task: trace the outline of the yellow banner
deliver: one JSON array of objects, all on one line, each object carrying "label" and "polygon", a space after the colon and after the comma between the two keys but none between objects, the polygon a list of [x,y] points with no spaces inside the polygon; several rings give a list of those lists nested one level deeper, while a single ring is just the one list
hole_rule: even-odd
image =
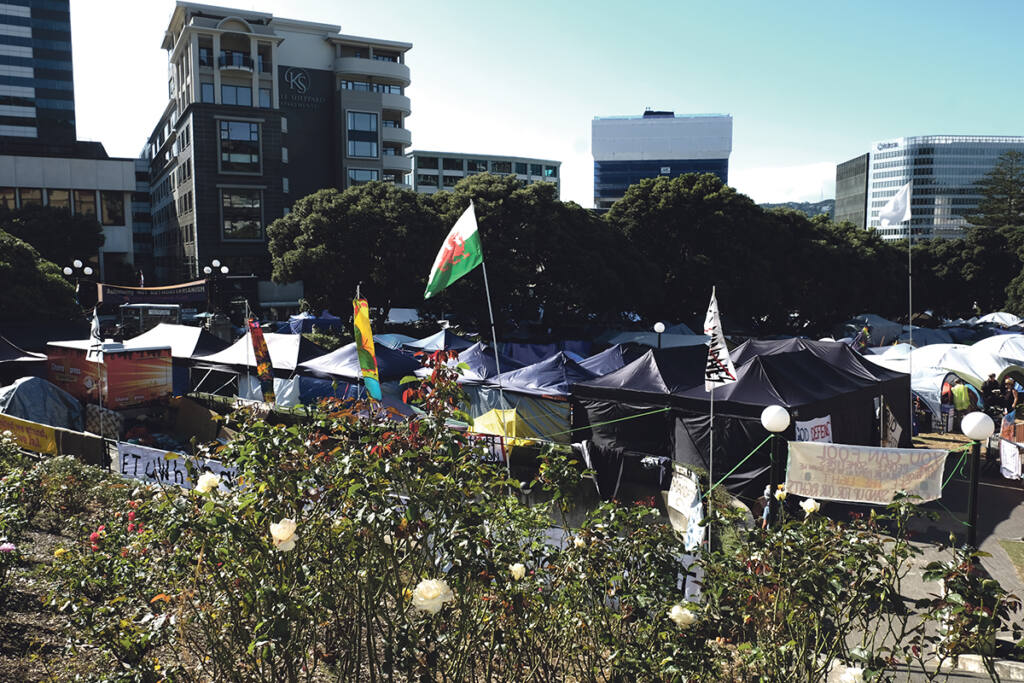
[{"label": "yellow banner", "polygon": [[885,505],[890,502],[897,491],[920,496],[923,502],[941,498],[941,479],[947,451],[942,450],[902,449],[805,442],[790,442],[786,486],[787,492],[806,497]]},{"label": "yellow banner", "polygon": [[49,426],[16,418],[11,416],[0,414],[0,431],[11,431],[21,448],[35,452],[57,455],[58,453],[55,429]]}]

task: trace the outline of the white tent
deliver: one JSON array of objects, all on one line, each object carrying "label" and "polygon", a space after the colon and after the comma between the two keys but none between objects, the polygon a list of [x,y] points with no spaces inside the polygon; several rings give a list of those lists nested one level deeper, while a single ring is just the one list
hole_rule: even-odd
[{"label": "white tent", "polygon": [[[294,372],[298,364],[325,354],[326,350],[298,334],[287,334],[265,333],[264,337],[267,344],[273,370],[279,372]],[[228,348],[213,354],[195,358],[197,365],[206,366],[227,366],[236,367],[241,366],[256,367],[251,337],[251,333],[247,332],[245,336],[241,338]]]},{"label": "white tent", "polygon": [[914,376],[929,370],[934,371],[941,370],[954,373],[978,389],[988,376],[993,372],[1000,381],[1010,372],[1024,377],[1024,367],[992,353],[975,347],[957,344],[935,344],[913,350],[909,355],[903,345],[899,345],[884,353],[864,355],[867,360],[892,370],[912,374],[912,387]]},{"label": "white tent", "polygon": [[984,351],[998,356],[1018,365],[1024,365],[1024,334],[999,334],[980,340],[972,345],[972,349]]},{"label": "white tent", "polygon": [[190,358],[194,356],[213,353],[223,350],[228,344],[200,327],[164,323],[160,323],[153,328],[135,337],[124,340],[124,347],[128,349],[170,346],[172,358],[180,359]]},{"label": "white tent", "polygon": [[1024,321],[1018,316],[1005,312],[995,312],[980,317],[977,322],[986,323],[992,323],[1006,327],[1017,325]]}]

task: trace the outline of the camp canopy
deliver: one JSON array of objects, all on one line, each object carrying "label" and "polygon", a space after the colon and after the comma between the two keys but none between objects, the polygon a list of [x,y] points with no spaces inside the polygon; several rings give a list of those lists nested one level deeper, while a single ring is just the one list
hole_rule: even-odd
[{"label": "camp canopy", "polygon": [[[330,352],[301,363],[297,366],[300,372],[311,374],[318,377],[343,379],[352,382],[358,381],[362,376],[358,355],[358,346],[354,342]],[[411,355],[374,343],[380,381],[397,380],[414,373],[420,366],[419,362]]]},{"label": "camp canopy", "polygon": [[481,381],[495,377],[498,373],[498,364],[500,364],[502,372],[508,372],[522,368],[523,364],[502,354],[496,358],[493,347],[483,342],[479,342],[459,353],[456,363],[468,365],[468,369],[463,370],[459,381]]},{"label": "camp canopy", "polygon": [[29,375],[44,374],[46,359],[45,355],[26,351],[17,346],[4,337],[0,335],[0,381],[12,381],[18,378]]},{"label": "camp canopy", "polygon": [[399,349],[406,343],[415,341],[415,338],[407,335],[395,333],[387,333],[383,334],[373,334],[374,343],[393,349]]},{"label": "camp canopy", "polygon": [[[301,335],[268,333],[264,335],[275,374],[286,377],[295,371],[299,364],[325,354],[325,349],[307,339]],[[236,370],[245,367],[256,369],[251,333],[247,331],[245,335],[229,347],[213,354],[194,357],[195,364],[200,367]]]},{"label": "camp canopy", "polygon": [[1016,365],[1024,365],[1024,334],[1012,334],[1008,335],[996,335],[981,340],[972,345],[971,349],[990,353],[1000,357]]},{"label": "camp canopy", "polygon": [[1006,312],[995,312],[979,317],[977,322],[984,323],[991,323],[1006,327],[1018,325],[1024,322],[1020,317]]},{"label": "camp canopy", "polygon": [[342,329],[344,325],[343,321],[338,317],[333,315],[324,309],[318,317],[305,312],[289,317],[288,326],[292,334],[298,334],[312,332],[314,327],[320,330],[335,330]]},{"label": "camp canopy", "polygon": [[46,380],[38,377],[26,377],[17,380],[13,384],[0,388],[0,413],[30,421],[80,432],[85,427],[81,403],[70,394]]},{"label": "camp canopy", "polygon": [[189,359],[195,356],[209,355],[225,349],[229,344],[200,327],[164,323],[160,323],[155,327],[142,334],[124,341],[124,347],[130,349],[170,346],[172,358],[179,359]]},{"label": "camp canopy", "polygon": [[495,387],[500,386],[505,390],[525,394],[563,397],[569,395],[569,386],[574,383],[586,381],[597,377],[594,373],[582,367],[563,352],[560,352],[540,362],[493,377],[486,383]]},{"label": "camp canopy", "polygon": [[899,323],[884,318],[875,314],[865,313],[856,316],[846,324],[855,328],[853,334],[856,335],[862,327],[867,326],[870,334],[870,344],[875,345],[883,345],[890,344],[898,339],[903,331],[903,326]]},{"label": "camp canopy", "polygon": [[914,326],[911,334],[910,326],[903,325],[903,331],[898,338],[900,342],[909,342],[912,336],[914,346],[919,347],[935,344],[953,343],[955,341],[949,331],[942,329],[933,329]]},{"label": "camp canopy", "polygon": [[494,409],[474,419],[472,429],[478,433],[494,435],[505,437],[505,444],[510,445],[530,445],[532,440],[540,437],[515,409]]},{"label": "camp canopy", "polygon": [[634,346],[617,344],[601,352],[591,356],[580,362],[581,366],[598,376],[602,376],[619,369],[642,354]]},{"label": "camp canopy", "polygon": [[409,349],[427,351],[452,350],[460,351],[468,348],[473,345],[473,341],[459,336],[445,329],[427,337],[417,340],[405,343],[404,346]]},{"label": "camp canopy", "polygon": [[706,335],[682,334],[665,332],[660,335],[652,331],[630,331],[618,333],[608,338],[607,343],[612,344],[619,344],[632,343],[641,344],[653,348],[670,348],[688,346],[696,346],[707,344],[709,339]]}]

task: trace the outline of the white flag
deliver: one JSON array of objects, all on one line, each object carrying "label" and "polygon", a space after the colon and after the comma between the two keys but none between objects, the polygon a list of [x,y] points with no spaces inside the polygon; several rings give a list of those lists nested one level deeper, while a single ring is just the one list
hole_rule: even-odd
[{"label": "white flag", "polygon": [[907,221],[911,219],[911,206],[910,199],[912,182],[908,182],[892,197],[880,211],[879,215],[880,221],[882,227],[887,227],[891,224],[898,224]]},{"label": "white flag", "polygon": [[97,309],[94,308],[93,316],[90,331],[90,348],[87,354],[87,360],[98,362],[102,362],[102,346],[103,340],[101,332]]},{"label": "white flag", "polygon": [[709,336],[709,352],[705,372],[705,390],[710,391],[716,386],[722,386],[736,381],[736,372],[728,352],[721,327],[719,312],[714,287],[713,289],[704,325],[704,333]]}]

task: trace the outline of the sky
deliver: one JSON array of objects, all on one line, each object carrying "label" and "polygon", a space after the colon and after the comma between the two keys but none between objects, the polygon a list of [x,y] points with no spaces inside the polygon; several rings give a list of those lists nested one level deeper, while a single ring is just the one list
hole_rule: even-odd
[{"label": "sky", "polygon": [[[871,142],[904,136],[948,134],[1024,135],[1024,90],[1018,87],[1024,56],[1018,45],[1024,2],[985,0],[968,3],[931,0],[836,2],[737,0],[721,2],[682,0],[520,0],[513,2],[462,0],[362,2],[317,0],[221,0],[208,3],[340,26],[343,33],[413,43],[406,57],[413,83],[406,91],[414,110],[407,120],[415,149],[533,157],[561,160],[561,196],[585,207],[593,206],[593,159],[590,152],[590,123],[595,116],[639,115],[647,108],[685,113],[725,113],[733,116],[733,147],[728,183],[758,202],[811,201],[834,197],[836,164],[868,151]],[[174,6],[173,0],[71,0],[71,14],[78,139],[101,141],[112,156],[137,156],[167,103],[167,60],[160,44]]]}]

